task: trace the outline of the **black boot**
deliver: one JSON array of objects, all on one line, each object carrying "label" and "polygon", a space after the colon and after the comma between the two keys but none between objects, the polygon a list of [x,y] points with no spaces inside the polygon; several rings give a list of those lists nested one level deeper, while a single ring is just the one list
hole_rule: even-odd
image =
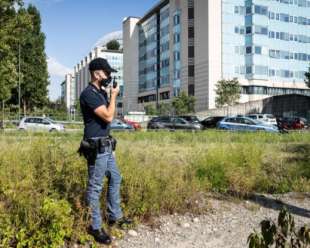
[{"label": "black boot", "polygon": [[96,242],[103,244],[108,245],[112,243],[112,241],[109,235],[105,232],[103,228],[101,229],[95,230],[90,226],[88,229],[88,234],[92,235],[94,238]]},{"label": "black boot", "polygon": [[110,220],[109,219],[108,224],[110,227],[115,226],[119,227],[120,228],[124,228],[128,226],[133,224],[133,221],[130,219],[128,219],[123,217],[117,220]]}]

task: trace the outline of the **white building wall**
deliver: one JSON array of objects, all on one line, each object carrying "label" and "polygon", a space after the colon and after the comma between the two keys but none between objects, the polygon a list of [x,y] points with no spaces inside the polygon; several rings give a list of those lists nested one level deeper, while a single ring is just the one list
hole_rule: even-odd
[{"label": "white building wall", "polygon": [[139,18],[130,17],[123,21],[123,37],[124,51],[123,49],[124,57],[124,68],[123,66],[124,74],[124,95],[123,99],[124,107],[124,112],[127,113],[131,111],[139,111],[138,102],[138,86],[139,76],[138,72],[139,68],[139,38],[139,33],[137,24],[139,20]]}]

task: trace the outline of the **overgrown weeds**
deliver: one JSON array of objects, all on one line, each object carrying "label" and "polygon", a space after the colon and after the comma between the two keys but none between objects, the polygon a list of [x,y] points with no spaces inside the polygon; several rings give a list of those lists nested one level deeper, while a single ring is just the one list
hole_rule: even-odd
[{"label": "overgrown weeds", "polygon": [[[173,132],[158,132],[118,133],[114,135],[118,138],[117,161],[123,177],[122,190],[122,206],[126,215],[140,219],[146,219],[163,213],[188,212],[200,213],[206,210],[206,204],[201,204],[205,192],[237,192],[243,194],[254,192],[282,193],[291,191],[310,192],[310,170],[306,156],[310,154],[310,133],[284,135],[260,133],[252,134],[217,132],[210,131],[197,133]],[[0,247],[51,247],[59,247],[65,242],[85,242],[89,237],[85,235],[85,229],[88,224],[89,216],[84,197],[87,180],[87,170],[85,162],[76,152],[81,134],[40,134],[15,133],[11,134],[3,134],[0,139]],[[103,208],[106,202],[102,199]]]}]

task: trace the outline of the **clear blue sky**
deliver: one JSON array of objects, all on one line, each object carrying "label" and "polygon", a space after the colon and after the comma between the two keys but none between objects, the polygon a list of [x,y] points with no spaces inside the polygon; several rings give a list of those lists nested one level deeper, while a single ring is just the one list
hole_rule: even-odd
[{"label": "clear blue sky", "polygon": [[60,96],[60,84],[64,78],[64,74],[68,69],[72,69],[90,50],[97,41],[101,37],[110,32],[117,31],[122,29],[122,21],[124,17],[131,16],[141,16],[160,0],[25,0],[25,2],[34,4],[40,10],[42,21],[42,29],[46,36],[46,55],[50,58],[49,65],[50,80],[51,84],[49,88],[49,96],[53,100]]}]

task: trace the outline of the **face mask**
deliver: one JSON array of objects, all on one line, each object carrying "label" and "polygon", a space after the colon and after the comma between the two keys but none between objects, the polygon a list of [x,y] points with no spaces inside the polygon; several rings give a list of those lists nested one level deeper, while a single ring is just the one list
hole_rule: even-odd
[{"label": "face mask", "polygon": [[101,86],[106,87],[111,83],[112,79],[112,77],[110,76],[106,79],[104,79],[100,81]]}]

